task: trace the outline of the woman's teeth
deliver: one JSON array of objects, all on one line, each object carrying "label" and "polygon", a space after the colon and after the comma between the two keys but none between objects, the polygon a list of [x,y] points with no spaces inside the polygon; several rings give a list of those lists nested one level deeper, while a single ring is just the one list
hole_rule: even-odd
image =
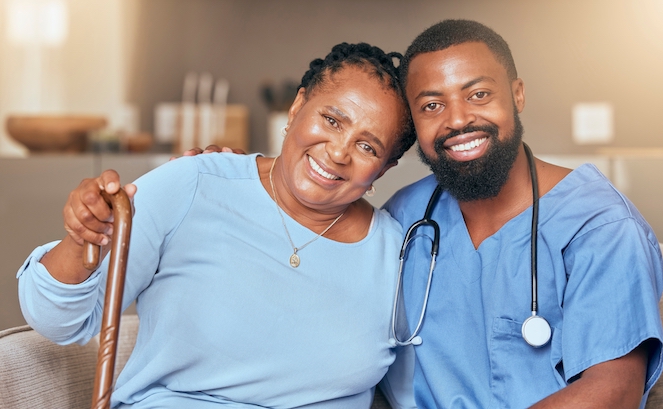
[{"label": "woman's teeth", "polygon": [[332,180],[340,180],[341,178],[331,174],[325,171],[309,156],[308,155],[308,160],[312,168],[320,175],[325,178]]},{"label": "woman's teeth", "polygon": [[449,148],[453,151],[458,152],[467,151],[479,146],[487,140],[487,137],[483,137],[485,138],[476,139],[467,143],[463,144],[454,145]]}]

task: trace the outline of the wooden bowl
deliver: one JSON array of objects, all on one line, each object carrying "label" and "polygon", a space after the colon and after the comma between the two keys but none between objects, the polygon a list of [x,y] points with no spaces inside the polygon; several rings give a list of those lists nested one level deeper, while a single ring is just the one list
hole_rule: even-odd
[{"label": "wooden bowl", "polygon": [[71,152],[81,152],[86,149],[88,136],[88,132],[104,128],[107,124],[106,118],[101,116],[46,115],[35,115],[33,116],[8,116],[6,123],[6,130],[13,139],[25,146],[32,152],[46,152],[50,151]]},{"label": "wooden bowl", "polygon": [[140,153],[145,152],[149,150],[153,144],[153,138],[151,134],[147,132],[137,132],[139,133],[126,134],[122,139],[127,151]]}]

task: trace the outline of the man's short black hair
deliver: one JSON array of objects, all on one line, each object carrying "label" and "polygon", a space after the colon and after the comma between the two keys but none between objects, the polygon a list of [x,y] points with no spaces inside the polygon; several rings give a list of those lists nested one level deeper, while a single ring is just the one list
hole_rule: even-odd
[{"label": "man's short black hair", "polygon": [[413,58],[420,54],[443,50],[451,46],[469,42],[480,42],[485,44],[493,53],[498,61],[505,67],[509,79],[514,81],[517,77],[517,72],[511,52],[508,45],[504,39],[492,29],[478,22],[469,20],[448,20],[439,22],[418,35],[408,48],[400,64],[401,78],[404,87],[407,80],[409,65]]}]

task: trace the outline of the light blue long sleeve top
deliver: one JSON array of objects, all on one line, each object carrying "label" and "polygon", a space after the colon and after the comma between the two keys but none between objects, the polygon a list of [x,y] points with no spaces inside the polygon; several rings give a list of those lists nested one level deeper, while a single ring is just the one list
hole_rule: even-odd
[{"label": "light blue long sleeve top", "polygon": [[[340,243],[321,237],[299,252],[301,264],[297,269],[288,265],[292,250],[275,204],[261,184],[257,172],[256,155],[209,154],[172,161],[138,179],[123,307],[135,300],[140,323],[135,349],[119,378],[112,399],[112,407],[151,408],[369,408],[374,385],[382,378],[395,355],[388,342],[390,318],[402,229],[385,211],[375,210],[370,233],[357,243]],[[45,336],[58,343],[85,343],[99,331],[108,259],[85,282],[75,285],[62,284],[53,279],[39,260],[55,243],[36,248],[18,272],[20,304],[28,323]],[[317,235],[283,213],[294,244],[301,245]]]},{"label": "light blue long sleeve top", "polygon": [[[414,391],[418,407],[446,409],[526,408],[574,381],[581,372],[594,365],[623,356],[648,339],[651,343],[642,408],[648,391],[661,374],[663,359],[661,352],[662,331],[658,305],[663,287],[663,263],[658,242],[652,230],[630,201],[617,191],[593,165],[584,165],[568,175],[540,199],[538,238],[538,313],[552,325],[552,341],[540,348],[532,348],[522,338],[521,325],[531,314],[530,242],[532,206],[508,222],[475,249],[457,201],[446,192],[442,194],[432,213],[441,230],[438,262],[435,268],[426,315],[420,334],[423,342],[414,348]],[[404,304],[410,327],[417,323],[426,286],[430,256],[430,240],[417,239],[408,250],[404,275]],[[437,181],[431,176],[399,191],[385,206],[405,229],[423,216]],[[412,361],[395,364],[389,372],[394,374],[411,372]],[[432,234],[424,228],[422,234]]]}]

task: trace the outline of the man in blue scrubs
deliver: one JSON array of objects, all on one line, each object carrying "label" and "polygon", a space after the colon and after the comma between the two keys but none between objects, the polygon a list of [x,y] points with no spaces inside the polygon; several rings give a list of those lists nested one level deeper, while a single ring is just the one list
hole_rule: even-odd
[{"label": "man in blue scrubs", "polygon": [[[551,339],[541,347],[532,347],[522,338],[521,325],[532,313],[531,237],[533,193],[529,165],[522,141],[523,130],[518,115],[525,107],[525,90],[506,42],[493,30],[473,21],[446,20],[424,31],[409,47],[402,63],[407,96],[418,135],[420,155],[435,174],[399,191],[385,206],[406,228],[422,217],[436,184],[445,188],[431,215],[441,228],[440,251],[421,333],[422,344],[415,346],[414,391],[418,408],[636,408],[644,406],[646,395],[661,373],[661,325],[657,306],[663,282],[661,251],[653,231],[632,204],[591,164],[572,171],[535,159],[539,193],[538,250],[538,315],[544,317],[552,328]],[[425,293],[430,257],[430,241],[418,238],[410,245],[405,263],[403,297],[410,329],[418,322]]]}]

